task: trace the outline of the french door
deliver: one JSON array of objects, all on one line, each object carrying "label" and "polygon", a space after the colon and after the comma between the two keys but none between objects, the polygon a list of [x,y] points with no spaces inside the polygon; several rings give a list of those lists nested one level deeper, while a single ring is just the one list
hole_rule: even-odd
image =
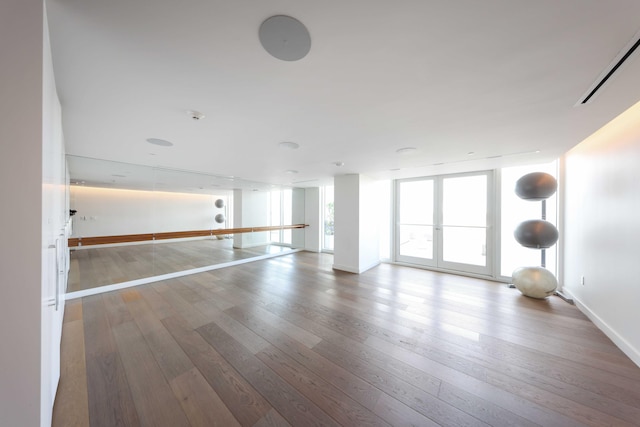
[{"label": "french door", "polygon": [[395,256],[397,261],[401,262],[454,271],[487,275],[492,275],[492,240],[490,232],[490,222],[491,214],[490,191],[493,177],[491,171],[479,172],[402,180],[396,181],[396,233]]}]

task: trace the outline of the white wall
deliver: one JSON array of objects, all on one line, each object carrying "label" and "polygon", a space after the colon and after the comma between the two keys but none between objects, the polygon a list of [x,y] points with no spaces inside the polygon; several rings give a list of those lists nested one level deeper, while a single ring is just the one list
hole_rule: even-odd
[{"label": "white wall", "polygon": [[68,188],[62,127],[61,108],[57,94],[49,42],[48,29],[45,18],[44,26],[43,67],[43,128],[42,143],[43,147],[42,166],[42,247],[41,251],[43,310],[41,321],[41,425],[50,425],[52,412],[60,374],[60,348],[66,286],[68,276],[69,254],[67,244],[68,230],[66,226],[68,218],[68,210],[66,194]]},{"label": "white wall", "polygon": [[335,269],[357,273],[359,272],[359,184],[359,175],[354,174],[337,176],[334,179],[334,219],[335,223],[334,230],[334,261],[333,268]]},{"label": "white wall", "polygon": [[[269,224],[269,193],[265,191],[255,191],[234,190],[234,208],[233,212],[234,218],[234,228],[241,228],[259,226],[265,226]],[[234,234],[234,248],[245,248],[270,244],[269,232],[253,232],[249,233]]]},{"label": "white wall", "polygon": [[380,198],[377,192],[378,188],[375,181],[365,176],[361,175],[360,180],[359,222],[359,265],[360,271],[365,271],[379,264],[380,263],[379,234],[381,217],[380,213],[382,209],[387,209],[386,205],[380,203]]},{"label": "white wall", "polygon": [[321,244],[322,240],[321,231],[323,228],[321,210],[320,191],[319,187],[305,188],[305,220],[304,218],[305,224],[310,225],[304,229],[305,237],[305,250],[315,252],[321,252]]},{"label": "white wall", "polygon": [[[561,282],[566,292],[575,299],[578,305],[609,337],[640,366],[640,277],[638,270],[640,253],[640,102],[569,152],[563,160],[563,177],[565,200],[564,211],[563,249],[564,267]],[[580,283],[584,276],[584,286]]]},{"label": "white wall", "polygon": [[74,237],[101,236],[199,230],[220,228],[214,220],[215,215],[223,210],[215,208],[214,201],[220,197],[225,201],[227,197],[198,194],[172,193],[171,192],[126,190],[76,186],[71,186],[71,208],[78,211],[74,217]]},{"label": "white wall", "polygon": [[334,269],[357,273],[361,273],[379,264],[379,245],[375,190],[374,181],[362,175],[351,174],[334,177],[334,186],[335,226],[334,249]]},{"label": "white wall", "polygon": [[[305,216],[305,189],[297,188],[292,190],[292,224],[304,224],[306,219]],[[292,229],[292,247],[297,248],[305,248],[305,229]]]},{"label": "white wall", "polygon": [[[2,309],[0,315],[0,426],[27,426],[50,425],[51,415],[48,409],[53,402],[46,401],[54,384],[54,377],[44,378],[43,368],[49,366],[44,359],[52,356],[43,346],[53,345],[53,337],[42,333],[42,327],[49,321],[52,310],[47,304],[50,281],[48,260],[44,256],[64,214],[58,210],[65,204],[59,201],[59,157],[60,141],[56,135],[60,125],[47,44],[45,38],[43,4],[42,0],[5,0],[0,3],[0,95],[0,196],[4,202],[0,212],[3,234],[2,256],[0,256],[0,269],[2,273]],[[43,160],[51,167],[43,181]],[[55,211],[43,215],[44,201]]]}]

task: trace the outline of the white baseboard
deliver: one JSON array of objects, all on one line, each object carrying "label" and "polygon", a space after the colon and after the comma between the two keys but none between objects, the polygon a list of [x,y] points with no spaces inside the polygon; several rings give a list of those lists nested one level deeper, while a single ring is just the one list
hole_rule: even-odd
[{"label": "white baseboard", "polygon": [[565,287],[563,287],[562,292],[573,300],[578,309],[588,317],[605,335],[613,341],[615,345],[623,351],[634,363],[640,367],[640,351],[631,344],[624,338],[621,336],[612,328],[569,290]]},{"label": "white baseboard", "polygon": [[141,285],[180,277],[199,273],[248,263],[291,254],[302,251],[302,249],[293,249],[290,251],[279,253],[267,254],[250,258],[197,268],[176,272],[155,276],[94,288],[67,293],[64,300],[69,300],[113,291]]},{"label": "white baseboard", "polygon": [[268,242],[256,242],[258,243],[243,244],[240,246],[236,246],[234,243],[233,248],[236,249],[246,249],[258,247],[263,246],[271,245],[274,243]]},{"label": "white baseboard", "polygon": [[332,269],[336,270],[343,271],[356,274],[359,274],[359,271],[355,268],[350,267],[334,263],[332,266]]},{"label": "white baseboard", "polygon": [[381,262],[382,261],[378,260],[363,268],[361,268],[359,272],[360,274],[365,272],[381,264]]},{"label": "white baseboard", "polygon": [[381,263],[379,260],[366,267],[358,269],[359,268],[346,266],[339,264],[334,264],[332,265],[332,269],[337,270],[344,271],[356,274],[360,274],[366,272],[366,271],[379,265]]}]

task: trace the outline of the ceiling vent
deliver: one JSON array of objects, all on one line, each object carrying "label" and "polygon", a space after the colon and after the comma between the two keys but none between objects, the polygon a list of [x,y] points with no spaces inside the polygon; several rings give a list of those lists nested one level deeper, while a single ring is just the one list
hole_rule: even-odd
[{"label": "ceiling vent", "polygon": [[591,86],[587,92],[581,97],[576,106],[589,103],[593,98],[625,63],[640,46],[640,32],[638,32],[631,41],[617,56],[599,77]]}]

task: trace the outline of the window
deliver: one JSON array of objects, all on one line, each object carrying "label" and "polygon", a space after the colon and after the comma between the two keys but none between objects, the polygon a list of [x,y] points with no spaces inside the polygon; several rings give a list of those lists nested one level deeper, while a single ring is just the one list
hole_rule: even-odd
[{"label": "window", "polygon": [[408,179],[396,181],[397,201],[396,249],[395,260],[402,262],[453,271],[493,276],[493,267],[491,252],[493,243],[489,220],[491,216],[493,171],[480,171],[467,173]]}]

